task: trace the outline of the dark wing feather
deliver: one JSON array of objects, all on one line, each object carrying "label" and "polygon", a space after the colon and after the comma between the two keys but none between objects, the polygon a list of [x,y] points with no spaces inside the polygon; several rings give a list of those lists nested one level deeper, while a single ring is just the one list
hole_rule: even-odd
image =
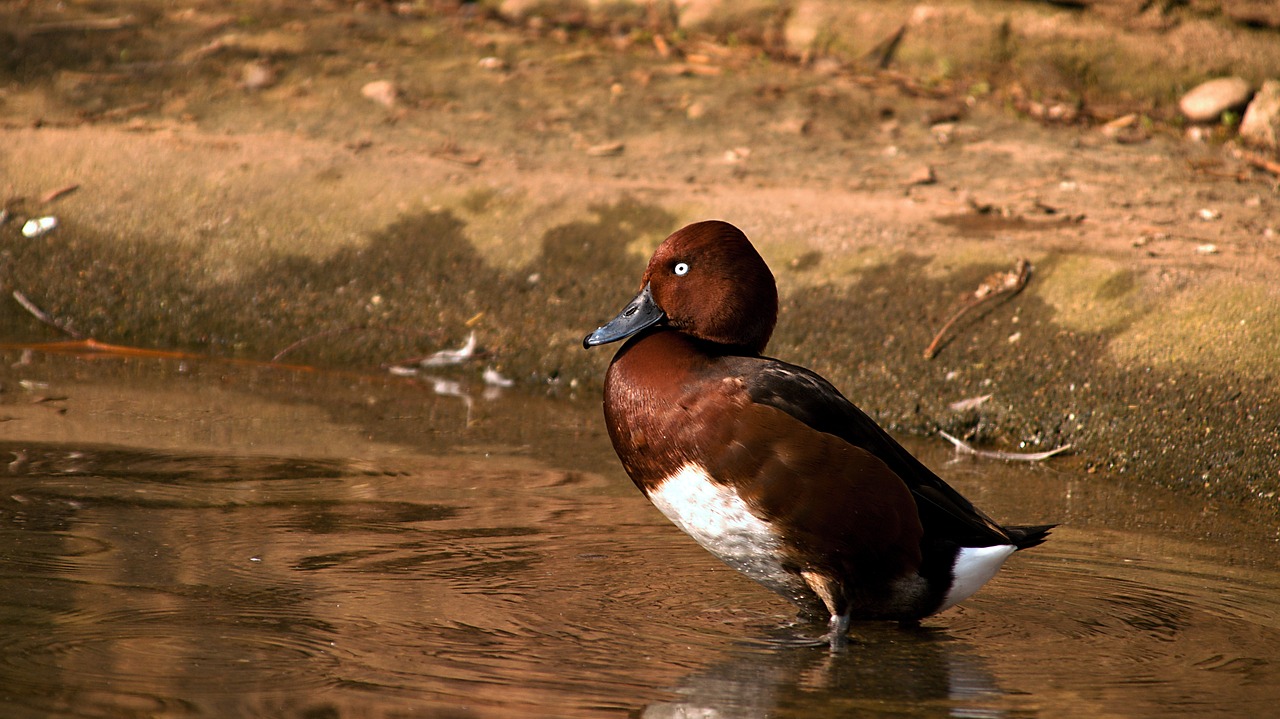
[{"label": "dark wing feather", "polygon": [[938,540],[955,542],[961,546],[987,546],[1012,543],[1021,546],[1032,546],[1041,542],[1048,527],[1020,528],[1017,538],[992,520],[925,466],[827,381],[810,370],[770,358],[754,357],[733,357],[724,359],[732,364],[732,375],[744,378],[749,395],[754,402],[775,407],[817,430],[834,435],[877,456],[898,475],[916,498],[925,532]]}]

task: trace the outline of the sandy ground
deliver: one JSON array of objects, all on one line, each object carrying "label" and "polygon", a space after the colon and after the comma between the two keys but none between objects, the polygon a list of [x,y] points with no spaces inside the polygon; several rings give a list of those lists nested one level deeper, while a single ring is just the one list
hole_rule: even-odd
[{"label": "sandy ground", "polygon": [[[286,347],[291,362],[369,368],[461,344],[475,331],[484,360],[455,371],[454,379],[478,385],[486,364],[531,390],[593,401],[610,353],[581,351],[579,340],[629,299],[649,251],[680,224],[711,217],[733,221],[753,238],[779,277],[784,312],[771,354],[819,369],[883,423],[900,431],[931,434],[941,429],[999,449],[1033,451],[1073,444],[1057,464],[1071,471],[1110,471],[1219,499],[1275,505],[1280,484],[1280,406],[1276,400],[1280,207],[1276,177],[1241,160],[1227,130],[1211,127],[1204,142],[1189,142],[1164,98],[1109,93],[1094,107],[1078,80],[1026,90],[1018,81],[956,73],[941,78],[820,59],[803,65],[752,45],[675,32],[660,42],[648,31],[512,25],[464,8],[331,4],[158,3],[138,1],[85,6],[17,2],[1,11],[0,174],[10,220],[0,227],[0,280],[64,327],[56,330],[7,297],[0,332],[13,341],[64,340],[69,332],[107,342],[267,360]],[[1022,293],[962,316],[931,360],[921,355],[937,331],[991,273],[1011,270],[1024,257],[1035,269]],[[33,239],[21,234],[27,218],[57,216],[57,229]],[[395,87],[386,105],[361,90],[376,80]],[[1141,116],[1117,135],[1101,125],[1132,110]],[[1072,110],[1071,123],[1036,119],[1055,104]],[[956,410],[953,402],[989,396],[975,407]]]}]

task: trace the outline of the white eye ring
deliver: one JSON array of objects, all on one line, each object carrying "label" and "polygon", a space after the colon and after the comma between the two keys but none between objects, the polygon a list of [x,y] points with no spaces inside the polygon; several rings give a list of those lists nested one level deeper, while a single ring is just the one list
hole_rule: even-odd
[{"label": "white eye ring", "polygon": [[674,273],[678,276],[683,276],[688,273],[690,268],[688,264],[683,262],[680,262],[675,265],[673,269]]}]

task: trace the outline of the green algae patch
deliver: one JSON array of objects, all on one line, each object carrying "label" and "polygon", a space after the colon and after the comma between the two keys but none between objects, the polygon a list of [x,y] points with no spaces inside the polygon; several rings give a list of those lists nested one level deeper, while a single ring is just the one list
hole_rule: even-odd
[{"label": "green algae patch", "polygon": [[866,273],[893,262],[898,254],[864,246],[837,253],[826,253],[802,244],[790,244],[784,243],[762,250],[763,255],[775,272],[780,290],[784,295],[802,288],[827,287],[839,289],[848,288],[861,280],[862,276]]},{"label": "green algae patch", "polygon": [[553,227],[579,219],[590,214],[587,206],[566,196],[548,192],[532,193],[527,187],[493,184],[477,184],[460,191],[446,187],[433,197],[432,210],[454,210],[467,223],[467,235],[477,251],[490,265],[513,272],[533,262],[539,254],[542,235]]},{"label": "green algae patch", "polygon": [[1271,377],[1280,367],[1280,293],[1273,288],[1255,285],[1245,286],[1218,279],[1160,300],[1160,310],[1144,315],[1111,341],[1111,352],[1121,364],[1141,363],[1157,367],[1190,369],[1222,374],[1236,374],[1257,378]]},{"label": "green algae patch", "polygon": [[1039,262],[1036,275],[1028,287],[1055,310],[1055,320],[1060,324],[1075,331],[1092,332],[1109,332],[1122,329],[1147,313],[1149,301],[1140,290],[1141,282],[1132,269],[1110,259],[1077,255],[1053,257]]}]

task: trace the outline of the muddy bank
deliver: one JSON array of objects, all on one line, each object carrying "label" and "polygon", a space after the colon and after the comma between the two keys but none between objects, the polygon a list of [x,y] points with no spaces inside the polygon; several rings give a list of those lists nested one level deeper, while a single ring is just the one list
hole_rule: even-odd
[{"label": "muddy bank", "polygon": [[[1280,325],[1275,254],[1278,206],[1274,177],[1237,160],[1222,128],[1209,143],[1190,143],[1166,112],[1171,87],[1213,68],[1179,66],[1160,91],[1126,98],[1097,84],[1096,105],[1148,113],[1141,133],[1115,140],[1086,116],[1070,124],[1040,124],[1018,104],[1015,82],[974,62],[941,79],[850,64],[797,63],[756,44],[676,31],[659,43],[647,29],[510,24],[474,11],[410,6],[397,13],[365,5],[259,6],[233,15],[215,3],[118,3],[95,5],[95,27],[41,2],[5,10],[1,165],[11,220],[0,227],[5,295],[17,290],[68,330],[103,341],[266,360],[305,337],[288,361],[381,371],[384,363],[461,345],[474,330],[484,356],[449,376],[475,385],[488,365],[527,389],[593,403],[610,352],[582,352],[579,339],[626,302],[651,249],[681,223],[711,217],[731,220],[751,235],[777,274],[785,305],[771,354],[816,367],[882,422],[901,431],[932,435],[938,428],[1007,449],[1075,446],[1066,468],[1112,471],[1210,497],[1275,504],[1280,480],[1280,412],[1274,391]],[[921,353],[967,292],[1025,256],[1036,269],[1021,295],[964,317],[931,361]],[[11,342],[66,338],[6,296],[0,331]],[[1043,98],[1079,102],[1082,88],[1046,75]],[[57,229],[33,239],[22,235],[22,219],[56,215]],[[395,89],[388,106],[361,92],[377,80]],[[987,395],[978,408],[954,412],[952,402]],[[977,5],[971,28],[985,28],[992,15]],[[41,195],[73,184],[79,189],[44,203]]]}]

